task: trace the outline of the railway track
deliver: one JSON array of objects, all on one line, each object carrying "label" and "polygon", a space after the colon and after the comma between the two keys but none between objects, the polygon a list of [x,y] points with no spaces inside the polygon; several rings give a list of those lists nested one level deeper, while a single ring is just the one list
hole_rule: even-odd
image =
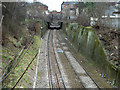
[{"label": "railway track", "polygon": [[[35,35],[31,35],[33,36],[29,37],[30,39],[29,43],[26,43],[21,50],[18,51],[18,53],[16,53],[13,59],[13,60],[10,61],[3,70],[2,73],[0,73],[1,74],[2,74],[0,79],[0,83],[2,83],[3,88],[6,88],[7,86],[7,84],[3,82],[5,81],[6,81],[6,80],[11,74],[11,73],[15,72],[14,71],[20,63],[20,61],[24,58],[25,54],[29,51],[32,52],[32,51],[28,49],[32,48],[34,50],[33,46],[34,38]],[[13,90],[14,89],[23,77],[30,66],[37,56],[38,55],[38,51],[37,53],[35,53],[34,57],[33,57],[26,68],[22,73],[23,74],[19,76],[18,80],[16,80],[15,84],[14,82],[15,85],[10,89]],[[41,38],[43,38],[45,35],[46,30],[42,30],[42,34]],[[45,25],[43,28],[45,29]],[[35,49],[37,49],[36,47]],[[9,68],[9,72],[8,70]]]},{"label": "railway track", "polygon": [[[62,70],[61,72],[60,65],[62,64],[58,63],[57,55],[56,57],[55,42],[55,31],[57,30],[50,30],[48,33],[47,37],[48,39],[46,41],[47,47],[46,51],[47,49],[47,66],[48,70],[47,74],[48,72],[49,88],[52,89],[56,88],[59,89],[64,89],[62,88],[66,89],[67,86],[64,79],[62,75]],[[76,59],[72,53],[70,54],[71,51],[70,50],[68,54],[68,52],[63,52],[66,57],[69,60],[67,60],[71,65],[71,66],[76,74],[76,75],[80,81],[81,85],[82,83],[83,88],[96,88],[100,89],[100,88],[97,84],[87,72],[82,66],[82,65],[79,64],[81,63],[77,63],[77,57]],[[64,41],[60,34],[57,33],[56,35],[58,36],[59,43],[64,42],[65,42],[65,39]],[[27,68],[20,78],[19,79],[15,85],[12,89],[16,87],[16,86],[23,76],[28,68]],[[85,80],[86,81],[82,80],[85,78],[89,79],[87,81]],[[33,57],[33,59],[28,66],[29,68],[29,66],[32,62],[34,59]],[[63,47],[60,43],[60,45],[63,50]],[[83,73],[81,75],[81,71],[85,73]],[[71,63],[73,62],[76,64]],[[91,86],[91,87],[88,86],[92,85]],[[36,55],[35,58],[37,55],[36,53]],[[57,32],[59,32],[58,30]],[[78,67],[75,67],[76,66]],[[90,83],[92,84],[89,84]]]},{"label": "railway track", "polygon": [[58,89],[63,88],[65,89],[66,88],[65,85],[64,81],[62,77],[59,65],[57,61],[57,60],[54,48],[53,39],[53,32],[55,31],[51,30],[50,29],[48,36],[48,40],[47,44],[48,50],[48,71],[49,85],[50,88],[60,88]]},{"label": "railway track", "polygon": [[[73,55],[73,52],[72,54],[70,49],[69,52],[65,51],[66,52],[63,52],[66,57],[71,65],[71,66],[75,72],[76,74],[76,75],[80,81],[84,89],[85,88],[98,88],[96,89],[101,90],[100,86],[95,82],[95,81],[89,74],[85,69],[85,67],[84,69],[80,63],[78,63],[78,59]],[[58,38],[59,42],[59,43],[63,42],[67,42],[64,40],[63,41],[62,35],[61,37],[59,32],[59,34],[57,33]],[[60,47],[63,49],[63,46],[60,44]],[[76,69],[76,65],[77,67],[79,69]],[[66,45],[68,46],[67,43]],[[85,79],[87,80],[84,80]]]}]

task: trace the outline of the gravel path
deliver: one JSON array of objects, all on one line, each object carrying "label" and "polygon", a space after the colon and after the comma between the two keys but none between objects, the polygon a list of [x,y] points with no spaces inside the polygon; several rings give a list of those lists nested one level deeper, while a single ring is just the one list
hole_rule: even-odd
[{"label": "gravel path", "polygon": [[42,44],[40,49],[40,53],[39,58],[40,56],[38,64],[38,72],[37,76],[36,87],[34,88],[49,88],[49,82],[48,77],[48,73],[47,60],[47,42],[48,36],[48,32],[47,32],[43,40],[42,39]]}]

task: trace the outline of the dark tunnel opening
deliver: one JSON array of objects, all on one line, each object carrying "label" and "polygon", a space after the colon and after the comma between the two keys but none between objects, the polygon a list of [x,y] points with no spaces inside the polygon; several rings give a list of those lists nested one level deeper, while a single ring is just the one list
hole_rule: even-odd
[{"label": "dark tunnel opening", "polygon": [[58,29],[56,30],[62,29],[63,22],[59,22],[58,26],[53,26],[52,27],[51,22],[47,22],[48,28],[49,29]]}]

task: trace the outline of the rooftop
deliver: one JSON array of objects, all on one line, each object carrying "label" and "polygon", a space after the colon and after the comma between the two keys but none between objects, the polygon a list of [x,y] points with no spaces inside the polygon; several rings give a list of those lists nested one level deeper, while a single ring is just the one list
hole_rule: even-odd
[{"label": "rooftop", "polygon": [[78,2],[63,2],[62,5],[65,4],[78,4]]}]

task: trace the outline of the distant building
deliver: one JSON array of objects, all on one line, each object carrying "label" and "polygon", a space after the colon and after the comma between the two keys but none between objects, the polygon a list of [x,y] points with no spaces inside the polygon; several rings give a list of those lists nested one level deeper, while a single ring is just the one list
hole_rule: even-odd
[{"label": "distant building", "polygon": [[48,11],[48,6],[44,4],[39,2],[40,4],[39,5],[39,9],[42,13],[44,16]]},{"label": "distant building", "polygon": [[120,1],[118,2],[114,5],[111,5],[106,11],[104,16],[102,16],[102,18],[101,23],[106,26],[110,28],[120,29],[119,20],[120,22]]},{"label": "distant building", "polygon": [[116,17],[116,18],[120,16],[120,1],[118,2],[115,4],[115,2],[112,6],[111,4],[107,10],[106,8],[105,14],[106,15],[101,17],[103,18],[112,17]]},{"label": "distant building", "polygon": [[117,16],[115,17],[120,17],[120,1],[115,4],[117,5],[115,5],[117,10],[113,12],[113,15]]},{"label": "distant building", "polygon": [[40,9],[43,11],[47,11],[48,10],[48,6],[43,4],[41,6],[40,4]]},{"label": "distant building", "polygon": [[60,20],[61,18],[61,12],[56,12],[58,11],[54,10],[51,12],[50,13],[53,19],[55,19]]},{"label": "distant building", "polygon": [[58,11],[54,10],[50,13],[53,14],[57,14],[57,12]]},{"label": "distant building", "polygon": [[63,18],[69,19],[73,19],[77,18],[77,17],[79,14],[78,2],[63,2],[61,5],[61,11]]},{"label": "distant building", "polygon": [[[48,6],[42,3],[39,2],[36,2],[34,1],[34,3],[33,4],[28,4],[27,8],[28,7],[27,14],[28,14],[28,18],[29,16],[35,16],[36,17],[36,16],[40,16],[43,15],[44,16],[44,15],[47,15],[49,12],[48,12]],[[32,9],[29,9],[29,8],[32,8]],[[33,10],[34,9],[34,10]]]},{"label": "distant building", "polygon": [[54,11],[50,12],[51,14],[60,15],[61,15],[61,12],[57,12],[56,10],[52,10]]}]

